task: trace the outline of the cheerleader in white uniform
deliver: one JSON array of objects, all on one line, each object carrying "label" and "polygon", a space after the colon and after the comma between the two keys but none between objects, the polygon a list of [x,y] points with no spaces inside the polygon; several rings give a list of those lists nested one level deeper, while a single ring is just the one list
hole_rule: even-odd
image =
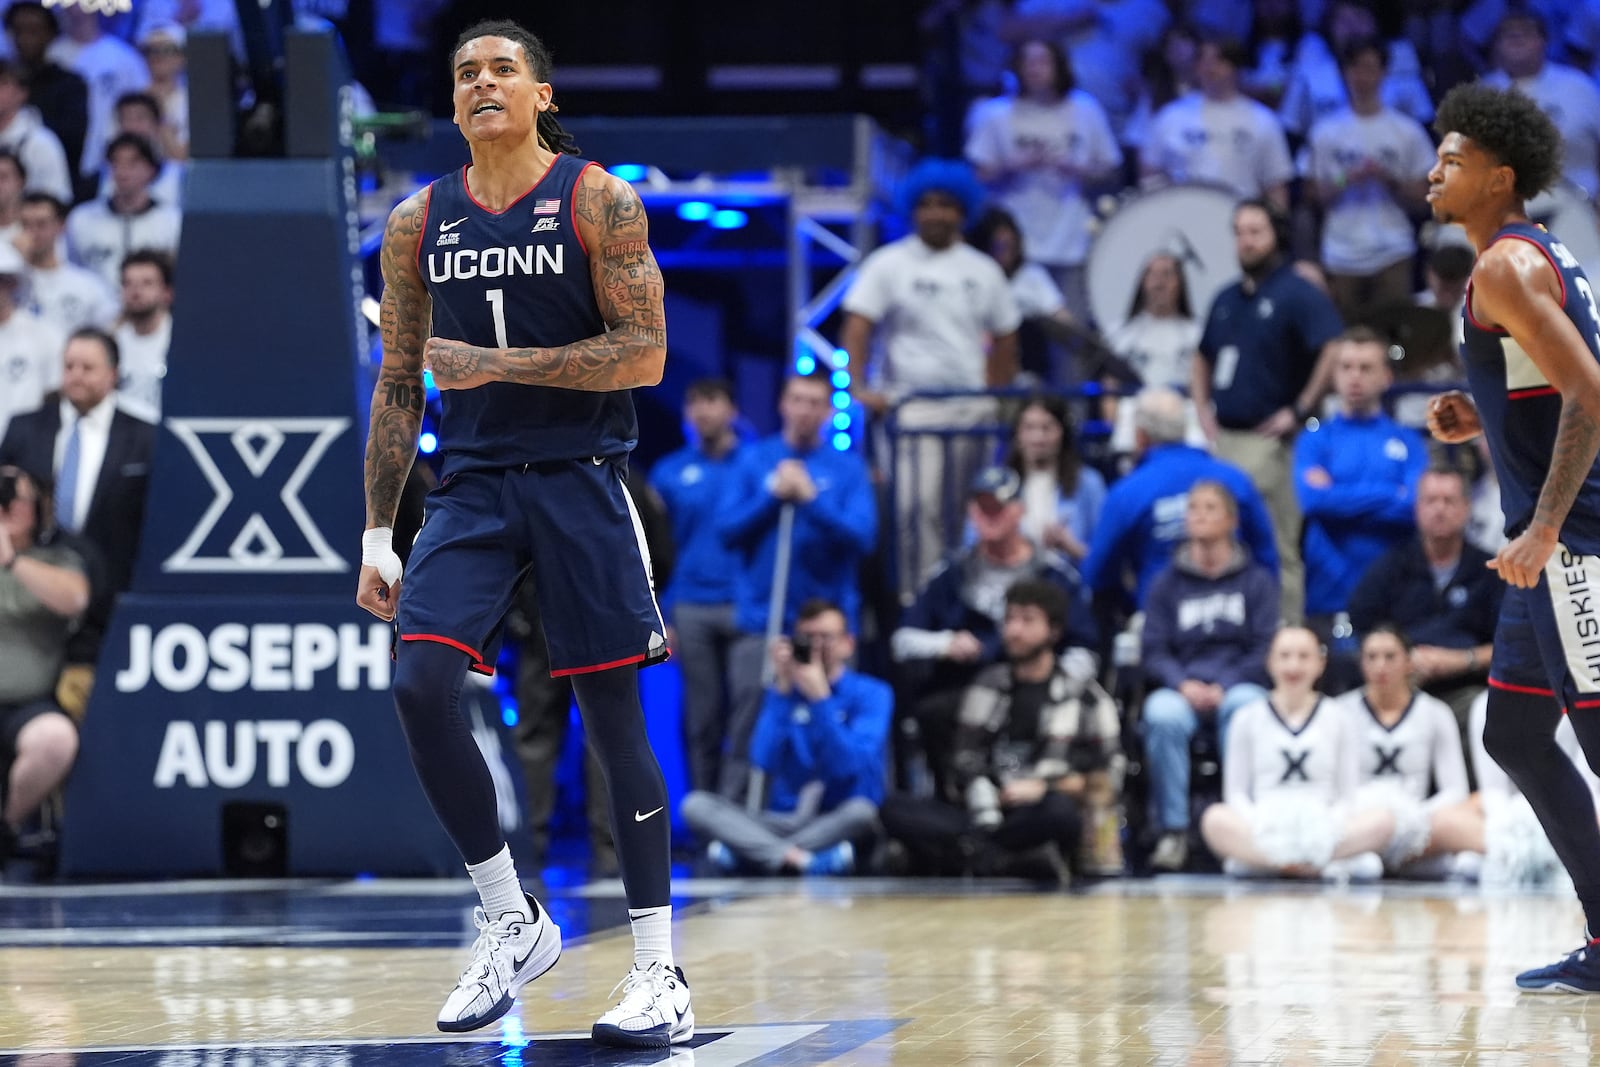
[{"label": "cheerleader in white uniform", "polygon": [[1373,629],[1361,643],[1361,665],[1365,685],[1338,700],[1355,724],[1361,740],[1359,808],[1386,808],[1394,818],[1395,831],[1379,851],[1387,873],[1419,877],[1442,877],[1453,872],[1455,853],[1483,851],[1483,817],[1469,799],[1467,771],[1457,724],[1450,706],[1412,686],[1411,643],[1397,628],[1386,624]]},{"label": "cheerleader in white uniform", "polygon": [[1269,650],[1267,667],[1274,684],[1267,698],[1243,706],[1231,721],[1223,770],[1223,799],[1206,810],[1201,821],[1202,836],[1230,874],[1275,874],[1296,877],[1378,877],[1382,863],[1375,854],[1394,835],[1394,816],[1386,809],[1356,810],[1361,736],[1350,716],[1314,688],[1327,661],[1316,635],[1301,626],[1279,629]]}]

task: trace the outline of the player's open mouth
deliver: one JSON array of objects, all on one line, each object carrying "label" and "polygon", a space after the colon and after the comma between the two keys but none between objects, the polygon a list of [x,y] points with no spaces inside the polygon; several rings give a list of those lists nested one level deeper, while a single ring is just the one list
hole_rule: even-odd
[{"label": "player's open mouth", "polygon": [[477,106],[472,113],[475,115],[493,112],[499,112],[504,110],[498,103],[491,101],[485,101]]}]

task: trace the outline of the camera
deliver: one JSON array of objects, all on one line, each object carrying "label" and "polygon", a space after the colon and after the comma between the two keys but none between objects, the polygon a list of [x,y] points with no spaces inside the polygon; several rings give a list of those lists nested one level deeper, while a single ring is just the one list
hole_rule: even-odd
[{"label": "camera", "polygon": [[792,643],[793,657],[796,663],[807,664],[812,662],[814,651],[814,646],[809,638],[803,635],[796,635]]}]

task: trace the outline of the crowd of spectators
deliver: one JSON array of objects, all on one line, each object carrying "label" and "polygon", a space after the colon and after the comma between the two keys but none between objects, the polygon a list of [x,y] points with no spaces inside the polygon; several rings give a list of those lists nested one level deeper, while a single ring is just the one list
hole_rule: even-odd
[{"label": "crowd of spectators", "polygon": [[[1419,433],[1427,391],[1463,377],[1454,352],[1472,249],[1425,217],[1434,103],[1453,84],[1475,77],[1524,89],[1560,117],[1569,163],[1551,201],[1593,223],[1596,156],[1593,19],[1474,1],[1454,23],[1349,0],[1169,6],[1152,0],[1020,0],[938,7],[967,30],[959,160],[924,160],[900,189],[908,233],[867,256],[843,297],[839,339],[854,369],[883,520],[877,534],[835,543],[845,559],[876,563],[832,595],[887,654],[866,657],[892,686],[884,792],[853,797],[878,806],[877,833],[890,867],[946,873],[1013,869],[1019,854],[1043,850],[1054,873],[1097,870],[1085,776],[1121,786],[1124,755],[1139,787],[1113,800],[1134,867],[1184,870],[1216,860],[1238,874],[1341,877],[1474,875],[1493,843],[1464,753],[1489,669],[1500,588],[1482,563],[1498,544],[1493,476],[1475,448],[1444,448]],[[1102,198],[1197,183],[1228,190],[1238,275],[1202,305],[1190,297],[1192,249],[1157,244],[1145,250],[1120,321],[1097,322],[1084,275]],[[786,839],[771,812],[761,861],[722,839],[701,777],[692,822],[724,866],[836,870]],[[696,747],[770,770],[738,732],[713,740],[701,712]],[[722,511],[755,509],[748,480],[725,495]],[[893,587],[889,598],[852,600],[861,578]],[[794,686],[766,691],[796,721]],[[719,786],[727,804],[742,797],[744,771]],[[743,446],[720,437],[700,467]],[[871,835],[851,821],[852,863]],[[770,479],[762,508],[778,507],[782,483]],[[706,523],[697,536],[732,543]]]},{"label": "crowd of spectators", "polygon": [[[1494,486],[1480,454],[1425,441],[1417,401],[1395,385],[1452,383],[1471,249],[1423,217],[1433,104],[1452,83],[1475,77],[1524,89],[1551,112],[1568,141],[1557,207],[1587,214],[1600,187],[1600,14],[1469,1],[1454,20],[1352,0],[1164,3],[1159,0],[992,0],[939,6],[968,30],[956,159],[926,158],[898,190],[906,229],[858,263],[836,322],[870,447],[836,451],[832,370],[793,375],[782,385],[775,435],[745,440],[729,383],[702,379],[685,392],[686,444],[631,485],[657,547],[667,638],[683,671],[688,821],[717,871],[839,874],[869,866],[933,873],[1115,874],[1125,867],[1186,870],[1214,858],[1235,872],[1348,877],[1472,871],[1457,855],[1493,853],[1494,833],[1462,757],[1489,668],[1500,586],[1482,564],[1496,544]],[[182,49],[192,29],[236,31],[222,5],[150,2],[120,21],[19,0],[5,9],[0,91],[0,658],[45,641],[49,651],[0,696],[0,742],[12,757],[0,854],[65,772],[111,601],[130,577],[168,346],[188,132]],[[1127,315],[1097,322],[1087,276],[1101,202],[1196,182],[1228,192],[1238,278],[1203,301],[1194,298],[1190,249],[1153,245],[1126,279]],[[548,832],[551,767],[564,739],[566,693],[539,676],[540,620],[524,611],[511,621],[523,648],[521,753],[529,768],[536,832]],[[438,5],[414,0],[375,26],[391,58],[427,53],[415,29]],[[1396,322],[1444,339],[1399,347]],[[610,847],[603,819],[590,818],[597,855]]]},{"label": "crowd of spectators", "polygon": [[46,804],[69,770],[77,745],[76,724],[87,706],[99,650],[116,596],[129,586],[137,553],[171,331],[174,262],[180,235],[184,165],[187,159],[187,102],[183,55],[185,28],[172,18],[112,22],[86,9],[16,0],[5,7],[0,48],[0,509],[0,676],[0,860],[38,840]]}]

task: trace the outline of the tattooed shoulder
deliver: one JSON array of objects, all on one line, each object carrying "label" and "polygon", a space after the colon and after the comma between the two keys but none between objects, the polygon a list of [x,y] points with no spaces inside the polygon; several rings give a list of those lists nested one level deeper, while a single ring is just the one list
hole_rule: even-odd
[{"label": "tattooed shoulder", "polygon": [[381,253],[382,265],[387,278],[391,269],[409,261],[414,263],[416,249],[426,222],[429,194],[429,189],[425,188],[404,199],[391,211],[386,224]]},{"label": "tattooed shoulder", "polygon": [[584,172],[575,190],[575,209],[580,219],[596,237],[631,239],[643,237],[645,232],[645,213],[641,199],[631,184],[595,166]]}]

